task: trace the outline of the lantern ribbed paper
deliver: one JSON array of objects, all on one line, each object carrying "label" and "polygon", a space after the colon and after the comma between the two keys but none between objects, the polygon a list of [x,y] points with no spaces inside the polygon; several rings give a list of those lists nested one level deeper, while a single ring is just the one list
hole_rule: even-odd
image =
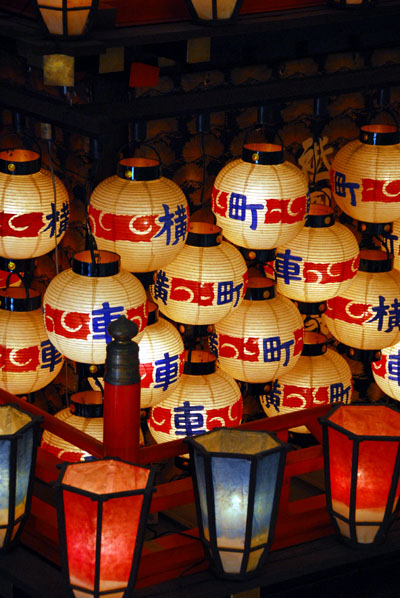
[{"label": "lantern ribbed paper", "polygon": [[276,249],[275,269],[277,284],[277,290],[282,294],[291,299],[302,302],[311,303],[323,302],[337,295],[348,286],[356,274],[358,269],[360,251],[357,240],[351,231],[345,226],[335,221],[332,208],[327,206],[311,204],[305,227],[300,232],[291,242]]},{"label": "lantern ribbed paper", "polygon": [[138,325],[139,333],[135,338],[136,343],[140,340],[147,322],[147,300],[146,293],[142,285],[135,276],[119,267],[119,255],[110,252],[102,251],[95,252],[93,261],[90,251],[82,251],[74,256],[72,267],[55,276],[48,285],[43,300],[43,306],[46,330],[51,341],[58,350],[68,358],[82,363],[101,364],[105,362],[107,343],[112,340],[107,331],[108,324],[123,314]]},{"label": "lantern ribbed paper", "polygon": [[150,301],[148,309],[149,315],[148,323],[139,344],[139,370],[141,378],[140,398],[141,408],[152,407],[165,400],[174,390],[183,374],[184,360],[184,344],[181,336],[177,329],[169,322],[163,318],[158,316],[158,307]]},{"label": "lantern ribbed paper", "polygon": [[[320,334],[312,332],[305,332],[303,349],[302,354],[294,367],[286,374],[275,380],[270,394],[261,396],[261,404],[267,416],[271,416],[309,408],[320,405],[337,402],[350,403],[353,390],[352,371],[344,358],[334,350],[328,347],[326,337]],[[293,431],[303,433],[308,431],[303,425],[293,429]]]},{"label": "lantern ribbed paper", "polygon": [[175,322],[196,325],[208,325],[219,321],[238,308],[244,296],[247,286],[248,275],[245,260],[234,246],[222,240],[221,229],[213,225],[193,221],[190,225],[187,241],[181,253],[165,267],[157,272],[151,295],[162,313]]},{"label": "lantern ribbed paper", "polygon": [[55,175],[54,180],[54,190],[52,177],[49,171],[41,169],[41,162],[40,155],[36,152],[23,149],[8,149],[0,152],[0,256],[12,259],[22,259],[33,258],[44,255],[54,249],[64,235],[69,223],[69,199],[67,191],[60,179]]},{"label": "lantern ribbed paper", "polygon": [[92,230],[99,248],[120,254],[122,268],[132,272],[148,272],[156,270],[171,262],[182,250],[187,237],[189,212],[185,195],[173,181],[161,176],[159,162],[153,159],[137,158],[129,158],[119,161],[118,174],[102,181],[94,190],[91,196],[89,207],[89,216]]},{"label": "lantern ribbed paper", "polygon": [[400,342],[399,342],[392,346],[383,348],[381,351],[381,358],[371,363],[374,380],[378,386],[385,394],[394,399],[400,401]]},{"label": "lantern ribbed paper", "polygon": [[337,534],[352,545],[376,543],[383,540],[391,524],[398,515],[400,487],[399,483],[400,463],[400,413],[389,406],[375,403],[371,405],[357,404],[346,406],[335,406],[326,418],[320,418],[323,429],[323,438],[327,507]]},{"label": "lantern ribbed paper", "polygon": [[252,383],[263,383],[287,372],[294,366],[299,358],[303,345],[303,321],[300,312],[290,300],[275,292],[275,286],[272,280],[264,278],[250,278],[244,300],[236,311],[216,324],[215,331],[211,337],[211,347],[217,354],[220,367],[234,378],[241,381]]},{"label": "lantern ribbed paper", "polygon": [[84,35],[88,26],[92,12],[97,6],[99,0],[37,0],[37,5],[44,24],[47,29],[49,34],[56,37],[80,37]]},{"label": "lantern ribbed paper", "polygon": [[333,160],[330,174],[332,191],[334,199],[340,208],[351,217],[362,222],[377,223],[389,223],[400,218],[400,134],[396,126],[381,124],[371,124],[361,128],[359,139],[347,144],[339,150]]},{"label": "lantern ribbed paper", "polygon": [[54,347],[49,340],[44,326],[41,305],[41,297],[38,291],[19,287],[0,290],[0,388],[14,394],[22,394],[34,392],[48,385],[57,375],[63,366],[64,358]]},{"label": "lantern ribbed paper", "polygon": [[400,339],[400,272],[392,269],[392,261],[387,253],[377,250],[362,250],[358,273],[341,295],[327,301],[326,310],[322,317],[325,324],[333,336],[338,340],[348,346],[363,350],[371,350],[380,349],[397,343]]},{"label": "lantern ribbed paper", "polygon": [[212,354],[202,351],[194,351],[187,355],[183,374],[178,385],[172,394],[159,405],[152,408],[148,423],[152,437],[159,443],[196,434],[210,430],[216,427],[233,427],[239,425],[241,421],[243,408],[242,399],[239,387],[235,380],[220,369],[216,369],[216,359]]},{"label": "lantern ribbed paper", "polygon": [[222,228],[224,237],[239,246],[256,250],[271,249],[290,241],[300,232],[304,225],[307,208],[308,186],[306,179],[298,167],[284,160],[282,147],[271,144],[248,144],[243,147],[242,158],[229,163],[217,175],[212,193],[212,210],[216,217],[216,224]]}]

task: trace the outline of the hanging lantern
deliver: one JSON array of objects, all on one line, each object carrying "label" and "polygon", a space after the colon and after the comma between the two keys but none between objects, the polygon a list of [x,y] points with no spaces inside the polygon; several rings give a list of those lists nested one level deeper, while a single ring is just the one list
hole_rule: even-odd
[{"label": "hanging lantern", "polygon": [[51,173],[46,170],[41,170],[41,158],[39,153],[24,149],[7,149],[0,152],[0,256],[14,260],[33,258],[44,255],[54,249],[64,235],[69,223],[69,199],[67,191],[59,178],[54,176],[54,188]]},{"label": "hanging lantern", "polygon": [[152,436],[157,443],[163,442],[197,434],[211,430],[216,427],[233,427],[240,424],[243,410],[242,399],[239,387],[234,379],[220,369],[216,369],[216,358],[212,354],[202,351],[193,351],[186,355],[184,371],[179,383],[173,393],[159,405],[151,409],[148,425]]},{"label": "hanging lantern", "polygon": [[241,247],[257,250],[273,249],[292,240],[304,227],[307,207],[308,187],[306,178],[298,167],[284,160],[283,149],[277,144],[244,144],[242,158],[228,163],[217,175],[212,193],[212,208],[218,226],[222,228],[224,237]]},{"label": "hanging lantern", "polygon": [[323,429],[323,437],[327,507],[337,534],[344,540],[353,545],[376,543],[384,540],[391,524],[398,515],[400,488],[399,482],[400,464],[400,413],[389,406],[376,404],[370,405],[356,404],[349,406],[335,406],[327,417],[320,419]]},{"label": "hanging lantern", "polygon": [[244,0],[186,0],[187,7],[194,22],[202,24],[218,24],[222,22],[231,21],[235,19],[238,15]]},{"label": "hanging lantern", "polygon": [[97,243],[98,248],[118,253],[121,258],[121,267],[131,272],[150,272],[163,267],[173,260],[183,248],[187,237],[189,212],[186,196],[173,181],[161,176],[160,161],[146,158],[128,158],[120,161],[117,174],[104,180],[94,190],[91,196],[88,212],[92,231]]},{"label": "hanging lantern", "polygon": [[169,264],[157,272],[154,286],[152,290],[153,298],[162,313],[175,322],[196,325],[209,325],[219,321],[238,308],[245,294],[248,276],[246,263],[238,250],[229,243],[222,240],[221,229],[215,225],[198,222],[192,222],[189,227],[189,232],[185,246],[180,254]]},{"label": "hanging lantern", "polygon": [[332,335],[343,344],[364,351],[375,351],[394,344],[400,341],[400,313],[399,309],[400,285],[400,272],[392,269],[392,260],[387,253],[377,250],[361,250],[359,269],[349,286],[339,295],[327,301],[326,310],[323,316],[323,320]]},{"label": "hanging lantern", "polygon": [[275,267],[278,292],[293,300],[305,303],[320,303],[338,295],[348,286],[356,274],[358,269],[360,250],[354,234],[345,226],[335,221],[332,207],[311,203],[305,226],[300,232],[290,243],[278,247],[276,252]]},{"label": "hanging lantern", "polygon": [[219,577],[235,579],[244,579],[255,574],[264,565],[273,537],[281,490],[286,450],[286,446],[274,436],[267,432],[247,431],[246,430],[220,429],[187,439],[190,449],[199,533],[215,574]]},{"label": "hanging lantern", "polygon": [[84,36],[88,31],[96,9],[98,4],[98,0],[37,0],[37,5],[43,23],[48,33],[52,36],[64,38],[76,38]]},{"label": "hanging lantern", "polygon": [[381,235],[381,243],[382,249],[388,250],[393,257],[393,266],[396,270],[400,270],[400,219],[396,219],[392,224],[391,230],[386,232],[384,231]]},{"label": "hanging lantern", "polygon": [[17,541],[30,511],[33,477],[36,459],[36,451],[39,440],[41,419],[21,410],[18,406],[11,404],[0,405],[0,550],[6,550]]},{"label": "hanging lantern", "polygon": [[158,307],[150,301],[148,308],[148,322],[139,344],[139,370],[141,378],[140,393],[141,408],[152,407],[165,400],[175,389],[183,373],[184,359],[184,344],[181,336],[177,329],[168,321],[158,316]]},{"label": "hanging lantern", "polygon": [[400,401],[400,342],[399,342],[392,346],[383,348],[379,359],[371,363],[372,371],[375,382],[382,391],[388,396],[396,400]]},{"label": "hanging lantern", "polygon": [[266,382],[286,373],[294,366],[299,358],[303,345],[303,319],[297,307],[287,298],[275,293],[275,284],[271,279],[260,278],[250,278],[244,300],[236,311],[216,324],[215,331],[211,336],[211,348],[218,356],[219,366],[236,380],[257,384]]},{"label": "hanging lantern", "polygon": [[34,392],[48,385],[58,374],[63,366],[64,358],[54,347],[49,340],[44,326],[41,305],[41,297],[38,291],[21,287],[0,290],[0,388],[17,395]]},{"label": "hanging lantern", "polygon": [[[302,354],[296,364],[289,372],[284,374],[273,382],[271,393],[261,397],[261,404],[267,416],[273,416],[299,410],[336,402],[349,403],[352,397],[353,387],[352,372],[345,359],[338,353],[327,346],[327,338],[323,335],[313,332],[305,332]],[[300,433],[307,433],[308,431],[305,426],[299,426],[291,430]]]},{"label": "hanging lantern", "polygon": [[118,598],[132,595],[142,549],[145,528],[153,490],[154,471],[112,458],[103,460],[78,463],[63,464],[56,484],[57,508],[62,570],[66,586],[70,588],[70,595],[77,597],[89,596],[96,598],[107,596]]},{"label": "hanging lantern", "polygon": [[371,223],[390,223],[400,217],[400,132],[396,126],[381,124],[372,124],[361,127],[359,140],[355,140],[347,144],[339,150],[333,160],[330,174],[333,197],[338,206],[350,217],[362,222]]},{"label": "hanging lantern", "polygon": [[143,287],[136,277],[120,268],[119,255],[105,251],[96,251],[93,256],[89,250],[75,253],[71,268],[60,273],[51,280],[44,295],[43,306],[45,325],[49,338],[56,348],[69,359],[83,363],[100,364],[105,362],[107,343],[112,340],[107,331],[108,324],[123,314],[138,325],[139,333],[135,339],[137,342],[141,337],[147,322],[147,297]]}]

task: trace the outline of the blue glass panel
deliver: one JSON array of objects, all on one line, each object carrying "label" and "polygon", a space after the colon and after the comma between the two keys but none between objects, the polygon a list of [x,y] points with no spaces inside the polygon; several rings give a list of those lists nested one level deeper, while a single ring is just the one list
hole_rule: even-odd
[{"label": "blue glass panel", "polygon": [[0,525],[8,524],[9,491],[9,487],[10,447],[10,440],[0,440]]},{"label": "blue glass panel", "polygon": [[33,429],[29,428],[23,435],[18,438],[17,451],[17,466],[16,489],[16,507],[15,518],[19,517],[24,512],[25,508],[26,497],[28,489],[30,470],[32,461],[33,443]]},{"label": "blue glass panel", "polygon": [[272,509],[280,458],[280,453],[276,452],[266,456],[259,462],[256,477],[256,485],[253,520],[253,529],[251,547],[267,542],[269,533],[271,514]]},{"label": "blue glass panel", "polygon": [[194,456],[195,462],[195,466],[197,478],[197,482],[199,490],[199,497],[201,513],[203,524],[205,538],[209,540],[208,517],[208,512],[206,494],[206,486],[205,475],[204,460],[203,456],[196,451]]}]

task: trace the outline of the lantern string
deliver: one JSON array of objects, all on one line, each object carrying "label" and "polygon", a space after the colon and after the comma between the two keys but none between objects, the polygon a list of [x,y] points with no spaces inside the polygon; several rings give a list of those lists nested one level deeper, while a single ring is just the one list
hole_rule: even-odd
[{"label": "lantern string", "polygon": [[49,165],[51,176],[53,192],[54,201],[52,207],[53,214],[52,215],[54,221],[55,231],[54,235],[55,247],[55,260],[56,274],[59,274],[59,265],[58,254],[57,235],[56,231],[57,225],[57,215],[56,204],[57,196],[55,178],[53,163],[52,152],[52,145],[51,147],[52,142],[50,138],[47,141],[49,161]]}]

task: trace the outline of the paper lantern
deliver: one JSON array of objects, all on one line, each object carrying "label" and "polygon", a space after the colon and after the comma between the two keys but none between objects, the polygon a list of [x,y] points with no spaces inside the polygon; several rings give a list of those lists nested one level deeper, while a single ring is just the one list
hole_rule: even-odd
[{"label": "paper lantern", "polygon": [[144,158],[126,158],[119,162],[117,174],[104,180],[94,190],[91,196],[89,207],[89,217],[92,231],[96,240],[98,248],[115,252],[121,256],[121,267],[131,272],[148,272],[156,270],[171,262],[182,250],[187,237],[189,213],[186,197],[179,187],[173,181],[161,176],[160,164],[157,160]]},{"label": "paper lantern", "polygon": [[88,30],[94,15],[94,12],[98,4],[98,0],[37,0],[37,6],[44,25],[47,31],[51,36],[65,38],[73,38],[82,37]]},{"label": "paper lantern", "polygon": [[63,464],[56,484],[58,524],[62,570],[66,586],[69,586],[71,595],[77,598],[108,596],[115,598],[132,595],[142,548],[145,528],[153,489],[154,472],[121,460],[113,459],[106,459],[97,461]]},{"label": "paper lantern", "polygon": [[332,162],[332,167],[330,173],[332,193],[335,201],[342,210],[353,219],[369,223],[390,223],[400,217],[400,133],[397,127],[384,124],[372,124],[361,127],[359,139],[348,143],[338,151]]},{"label": "paper lantern", "polygon": [[187,439],[190,449],[199,533],[205,547],[212,568],[217,576],[234,579],[243,579],[256,574],[265,562],[273,537],[282,482],[286,448],[276,437],[267,432],[221,429]]},{"label": "paper lantern", "polygon": [[218,24],[225,21],[230,21],[234,19],[238,16],[243,0],[186,0],[186,4],[193,20],[201,24]]},{"label": "paper lantern", "polygon": [[137,278],[127,271],[120,269],[119,255],[105,251],[95,252],[93,261],[90,250],[76,253],[71,268],[65,270],[53,278],[46,289],[43,300],[43,307],[46,329],[50,340],[61,353],[72,360],[84,363],[101,364],[105,362],[107,343],[111,341],[107,328],[110,322],[118,318],[123,314],[138,325],[139,333],[135,340],[138,341],[141,337],[147,322],[147,299],[145,290]]},{"label": "paper lantern", "polygon": [[141,408],[146,408],[154,406],[166,399],[175,389],[183,373],[184,359],[184,344],[181,336],[177,329],[169,322],[158,315],[158,307],[150,301],[148,309],[149,316],[147,325],[139,344],[139,370],[141,378],[140,395]]},{"label": "paper lantern", "polygon": [[327,301],[326,310],[322,317],[325,324],[333,336],[343,344],[365,351],[380,349],[394,344],[400,340],[400,313],[399,309],[400,285],[400,272],[392,269],[392,261],[387,253],[377,250],[362,250],[358,272],[349,285],[341,294]]},{"label": "paper lantern", "polygon": [[394,399],[400,401],[400,341],[394,345],[389,347],[382,348],[380,358],[372,362],[371,364],[374,381],[385,394]]},{"label": "paper lantern", "polygon": [[234,378],[241,381],[257,384],[267,382],[289,371],[297,363],[303,346],[303,319],[298,309],[290,300],[275,292],[275,284],[271,279],[261,278],[250,278],[244,300],[236,311],[216,324],[215,331],[211,336],[211,347],[217,354],[220,367]]},{"label": "paper lantern", "polygon": [[5,550],[17,542],[30,511],[33,477],[35,465],[37,445],[39,440],[41,419],[21,410],[18,406],[11,404],[0,405],[0,549]]},{"label": "paper lantern", "polygon": [[54,180],[54,190],[52,177],[49,171],[41,169],[41,156],[36,152],[24,149],[7,149],[0,152],[0,256],[15,260],[33,258],[44,255],[54,249],[63,237],[69,223],[69,199],[67,191],[60,179],[55,175]]},{"label": "paper lantern", "polygon": [[296,237],[287,244],[276,248],[275,270],[278,292],[293,300],[306,303],[320,303],[338,295],[346,288],[357,273],[360,253],[358,243],[353,233],[345,226],[335,221],[332,207],[311,203],[305,226]]},{"label": "paper lantern", "polygon": [[44,326],[41,305],[41,297],[38,291],[21,287],[0,290],[0,388],[14,394],[22,394],[34,392],[48,385],[58,374],[63,366],[64,358],[49,340]]},{"label": "paper lantern", "polygon": [[[304,344],[302,353],[296,364],[289,372],[284,374],[273,382],[272,389],[269,395],[265,395],[260,398],[262,406],[267,416],[272,416],[336,402],[349,403],[352,397],[353,389],[353,382],[351,369],[345,359],[333,349],[328,347],[326,336],[313,332],[304,332]],[[302,433],[308,432],[305,426],[298,426],[291,431]]]},{"label": "paper lantern", "polygon": [[396,270],[400,270],[400,219],[393,221],[393,223],[390,231],[384,232],[381,235],[381,243],[382,249],[388,249],[390,254],[393,256],[393,266]]},{"label": "paper lantern", "polygon": [[254,144],[244,145],[242,153],[242,157],[227,164],[216,177],[212,193],[212,210],[216,218],[216,224],[222,228],[224,237],[236,245],[256,250],[273,249],[292,240],[304,227],[307,208],[308,186],[306,178],[298,167],[284,160],[283,149],[279,146],[271,144]]},{"label": "paper lantern", "polygon": [[187,241],[181,253],[169,264],[157,272],[152,293],[153,298],[162,313],[175,322],[196,325],[206,325],[216,323],[238,308],[245,294],[248,276],[246,263],[238,250],[229,243],[222,240],[221,229],[215,225],[195,222],[190,224]]},{"label": "paper lantern", "polygon": [[159,443],[205,432],[217,427],[233,427],[240,424],[243,410],[242,399],[239,387],[235,380],[220,369],[216,368],[216,358],[212,354],[202,351],[194,351],[186,355],[184,371],[179,383],[173,393],[159,405],[152,408],[148,422],[150,432],[155,441]]},{"label": "paper lantern", "polygon": [[400,456],[399,446],[400,440],[400,413],[389,406],[376,404],[355,404],[350,406],[335,406],[326,418],[320,418],[323,429],[323,437],[327,507],[336,531],[340,538],[355,546],[362,544],[378,543],[384,539],[391,524],[398,515]]}]

